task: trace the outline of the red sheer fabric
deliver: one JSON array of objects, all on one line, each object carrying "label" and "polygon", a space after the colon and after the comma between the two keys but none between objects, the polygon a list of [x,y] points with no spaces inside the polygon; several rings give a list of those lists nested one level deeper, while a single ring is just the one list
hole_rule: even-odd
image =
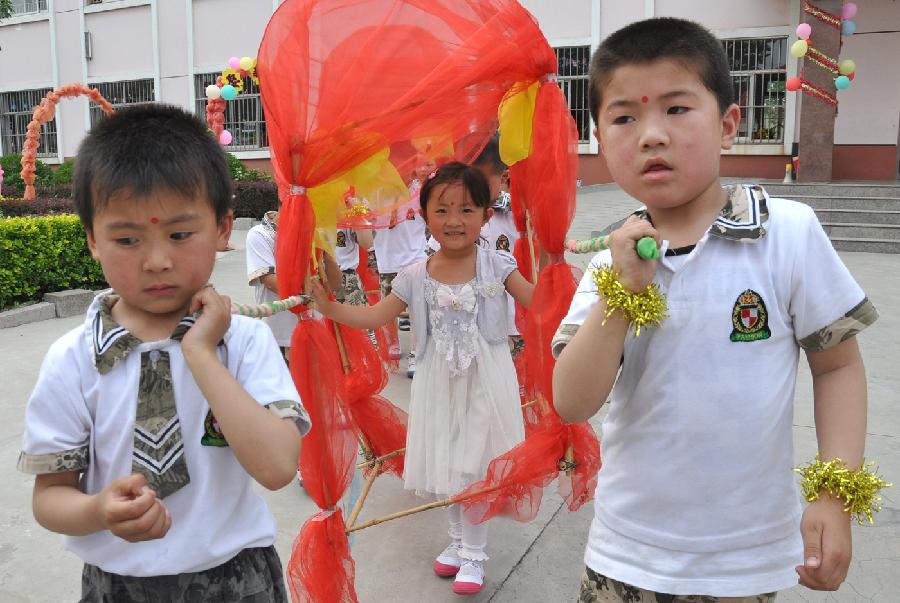
[{"label": "red sheer fabric", "polygon": [[[522,89],[532,82],[544,81],[536,101],[533,152],[518,187],[531,192],[536,183],[545,191],[523,198],[533,217],[541,246],[560,255],[574,204],[571,146],[572,120],[557,86],[545,78],[556,71],[556,58],[531,15],[514,0],[286,0],[272,16],[256,57],[275,176],[283,203],[277,251],[280,296],[301,293],[308,270],[315,232],[321,245],[328,248],[338,224],[366,227],[385,227],[393,211],[411,202],[405,180],[415,167],[417,151],[428,147],[435,156],[470,162],[497,128],[499,103],[511,88]],[[311,496],[322,509],[332,510],[349,483],[357,448],[348,413],[378,454],[394,451],[401,440],[403,416],[375,394],[375,386],[384,377],[352,375],[345,381],[333,329],[321,321],[302,320],[292,343],[292,373],[315,426],[304,442],[300,465]],[[356,601],[342,518],[336,513],[307,522],[287,570],[295,600]],[[556,312],[534,312],[543,324],[535,336],[543,342]],[[347,356],[366,370],[375,370],[372,357],[357,357],[354,343]],[[564,280],[559,269],[538,283],[538,289],[556,286]],[[359,201],[348,208],[343,200],[352,187]],[[382,433],[373,427],[380,422],[394,425]],[[548,354],[533,343],[529,354]],[[389,347],[382,337],[380,350]]]},{"label": "red sheer fabric", "polygon": [[357,438],[347,419],[338,395],[343,383],[342,370],[333,332],[323,321],[301,320],[292,337],[290,365],[293,378],[304,405],[310,416],[312,427],[303,440],[300,459],[300,469],[306,491],[321,509],[330,509],[335,507],[352,479],[357,453]]},{"label": "red sheer fabric", "polygon": [[[350,552],[341,509],[332,512],[322,512],[312,516],[304,525],[294,542],[293,551],[286,571],[287,581],[291,594],[292,601],[326,602],[341,603],[357,600],[354,584],[355,567]],[[311,551],[317,551],[316,555],[310,555]]]},{"label": "red sheer fabric", "polygon": [[[399,358],[390,358],[390,350],[392,346],[399,350],[399,335],[395,321],[390,321],[387,325],[375,330],[376,341],[378,346],[378,353],[384,365],[389,371],[396,372],[399,368]],[[369,304],[374,306],[381,299],[379,277],[377,273],[368,264],[368,251],[360,247],[360,260],[357,270]]]},{"label": "red sheer fabric", "polygon": [[[559,476],[558,491],[570,511],[575,511],[592,498],[600,465],[600,445],[590,425],[586,423],[571,425],[564,424],[556,412],[550,411],[526,440],[508,452],[490,462],[485,480],[474,484],[458,495],[462,502],[467,518],[474,523],[481,523],[495,516],[504,516],[523,522],[531,521],[538,512],[544,488]],[[560,472],[559,463],[564,460],[566,449],[572,445],[576,467],[570,476]]]}]

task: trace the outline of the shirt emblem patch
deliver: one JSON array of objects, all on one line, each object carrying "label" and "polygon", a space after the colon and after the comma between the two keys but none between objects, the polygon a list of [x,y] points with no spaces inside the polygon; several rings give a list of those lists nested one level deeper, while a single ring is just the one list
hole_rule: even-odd
[{"label": "shirt emblem patch", "polygon": [[732,315],[733,330],[730,336],[731,342],[749,342],[767,339],[772,335],[768,325],[768,313],[764,302],[760,295],[751,289],[747,289],[739,295],[734,305]]},{"label": "shirt emblem patch", "polygon": [[204,422],[204,434],[201,439],[201,444],[205,446],[226,447],[229,445],[213,413],[209,410]]},{"label": "shirt emblem patch", "polygon": [[504,251],[509,252],[510,250],[510,240],[505,234],[501,234],[497,239],[496,244],[496,249],[500,251]]},{"label": "shirt emblem patch", "polygon": [[346,232],[339,230],[337,233],[337,238],[336,247],[347,247]]}]

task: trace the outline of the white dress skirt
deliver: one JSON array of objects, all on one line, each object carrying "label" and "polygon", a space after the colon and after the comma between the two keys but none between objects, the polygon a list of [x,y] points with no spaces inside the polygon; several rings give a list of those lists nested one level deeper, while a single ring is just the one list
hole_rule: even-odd
[{"label": "white dress skirt", "polygon": [[416,373],[412,383],[405,460],[404,486],[424,497],[447,497],[484,478],[489,462],[524,441],[524,428],[516,374],[507,342],[489,344],[477,331],[474,307],[470,312],[465,288],[472,284],[447,286],[426,277],[425,288],[429,314],[427,348],[418,354]]}]

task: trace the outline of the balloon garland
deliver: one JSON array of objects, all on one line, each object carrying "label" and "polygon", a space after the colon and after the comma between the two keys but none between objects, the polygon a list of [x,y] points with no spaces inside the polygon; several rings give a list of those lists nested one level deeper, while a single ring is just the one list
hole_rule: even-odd
[{"label": "balloon garland", "polygon": [[[796,58],[803,58],[832,74],[834,78],[835,90],[844,90],[849,88],[856,75],[856,63],[850,59],[840,60],[829,56],[817,49],[810,38],[812,34],[812,27],[810,23],[805,22],[799,24],[796,29],[798,39],[790,46],[790,54]],[[843,5],[841,18],[824,10],[809,2],[804,0],[803,12],[840,31],[844,37],[853,35],[856,30],[856,23],[852,20],[858,13],[857,5],[851,2]],[[802,74],[797,77],[788,78],[785,84],[786,90],[793,92],[801,90],[805,93],[831,105],[837,106],[838,102],[836,94],[806,80]]]},{"label": "balloon garland", "polygon": [[205,93],[207,98],[206,115],[207,124],[218,140],[224,146],[230,145],[234,139],[231,132],[224,128],[224,118],[226,102],[234,100],[243,89],[245,77],[250,77],[255,84],[259,85],[259,79],[257,71],[257,59],[245,56],[241,58],[235,57],[228,58],[227,66],[216,79],[216,83],[206,86]]}]

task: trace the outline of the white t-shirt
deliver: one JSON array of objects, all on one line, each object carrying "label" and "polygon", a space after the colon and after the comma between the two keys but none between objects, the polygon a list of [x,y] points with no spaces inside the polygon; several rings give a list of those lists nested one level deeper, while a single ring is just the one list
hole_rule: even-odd
[{"label": "white t-shirt", "polygon": [[[803,562],[799,528],[801,506],[795,481],[792,432],[793,398],[800,347],[822,350],[867,327],[878,315],[833,248],[810,207],[783,199],[768,199],[760,187],[740,187],[731,195],[731,203],[686,258],[661,258],[654,280],[667,295],[669,316],[661,326],[626,336],[622,368],[609,399],[610,411],[603,424],[603,462],[595,495],[595,518],[585,556],[586,564],[603,575],[657,592],[722,596],[746,596],[788,588],[797,582],[794,566]],[[582,280],[554,340],[553,351],[557,356],[599,299],[589,270]],[[607,250],[593,258],[592,267],[608,264],[612,257]]]},{"label": "white t-shirt", "polygon": [[[197,572],[220,565],[245,548],[270,546],[275,542],[276,524],[263,499],[253,491],[252,479],[227,445],[222,447],[201,444],[211,412],[182,355],[180,343],[171,339],[141,344],[104,375],[95,368],[95,350],[110,349],[105,343],[98,343],[91,324],[107,291],[98,294],[83,326],[73,329],[54,343],[44,359],[36,386],[27,404],[20,468],[34,474],[77,469],[59,464],[76,452],[87,456],[80,487],[86,494],[98,494],[111,480],[131,474],[135,417],[142,352],[160,350],[169,353],[174,396],[184,444],[184,454],[191,482],[163,500],[172,517],[172,526],[164,538],[132,544],[105,530],[85,536],[64,536],[66,547],[86,562],[116,574],[143,577]],[[260,405],[287,405],[296,410],[295,420],[303,435],[311,426],[284,361],[267,327],[253,319],[235,315],[217,354],[229,371]]]},{"label": "white t-shirt", "polygon": [[[483,248],[495,250],[501,253],[507,253],[512,257],[516,242],[520,237],[515,225],[513,216],[511,211],[499,211],[495,210],[491,218],[482,228],[479,243]],[[519,335],[515,322],[515,300],[508,293],[507,319],[508,335],[513,336]],[[427,247],[434,251],[440,250],[441,245],[433,236],[428,239]]]},{"label": "white t-shirt", "polygon": [[358,267],[359,261],[359,246],[357,240],[356,233],[351,229],[338,229],[336,237],[335,258],[341,271],[354,270]]},{"label": "white t-shirt", "polygon": [[395,226],[374,231],[374,245],[379,274],[397,273],[405,267],[428,258],[425,252],[425,223],[418,210],[418,203],[416,202],[398,209],[398,220]]},{"label": "white t-shirt", "polygon": [[[265,226],[260,224],[251,228],[247,233],[246,242],[246,254],[247,272],[249,284],[254,288],[254,302],[258,304],[279,300],[278,294],[265,287],[260,278],[269,274],[275,274],[275,237]],[[287,310],[262,319],[270,328],[279,346],[290,347],[291,337],[298,320],[297,316]]]}]

